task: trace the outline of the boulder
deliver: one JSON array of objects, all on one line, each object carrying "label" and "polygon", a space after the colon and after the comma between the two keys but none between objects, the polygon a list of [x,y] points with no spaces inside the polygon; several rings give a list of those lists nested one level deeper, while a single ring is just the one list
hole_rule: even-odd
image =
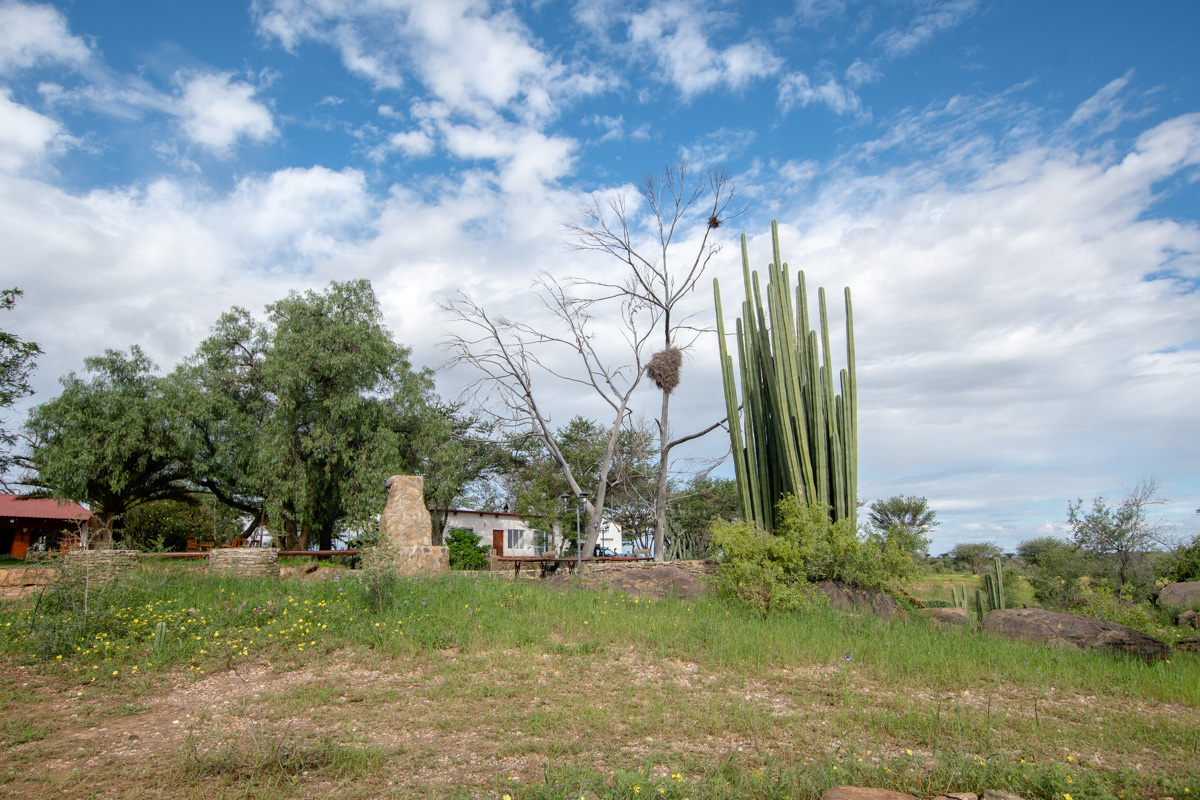
[{"label": "boulder", "polygon": [[641,565],[637,570],[619,571],[603,571],[587,572],[581,580],[571,575],[560,573],[546,579],[545,584],[551,587],[564,588],[575,585],[580,585],[590,588],[607,588],[636,597],[660,599],[669,595],[687,599],[697,597],[703,592],[704,585],[695,573],[663,563],[663,565]]},{"label": "boulder", "polygon": [[1161,590],[1158,598],[1159,606],[1187,609],[1200,609],[1200,581],[1192,581],[1188,582],[1177,582],[1169,584]]},{"label": "boulder", "polygon": [[830,606],[836,609],[853,613],[870,613],[886,620],[897,617],[907,619],[905,612],[891,595],[877,589],[865,589],[834,581],[823,581],[815,584],[815,588],[822,592],[829,600]]},{"label": "boulder", "polygon": [[1081,649],[1102,649],[1114,652],[1121,652],[1145,658],[1161,658],[1167,654],[1169,648],[1164,642],[1123,625],[1106,621],[1037,609],[1004,609],[989,612],[983,619],[981,627],[983,631],[1025,641],[1074,646]]},{"label": "boulder", "polygon": [[917,800],[914,796],[886,789],[846,786],[838,786],[822,791],[821,800]]},{"label": "boulder", "polygon": [[986,790],[983,795],[983,800],[1023,800],[1023,798],[1017,795],[1007,792],[999,790]]},{"label": "boulder", "polygon": [[965,625],[969,624],[969,615],[965,608],[957,607],[944,607],[942,608],[929,608],[923,609],[923,613],[925,614],[937,624],[942,627],[958,625]]},{"label": "boulder", "polygon": [[1189,638],[1179,640],[1175,645],[1175,649],[1180,651],[1200,653],[1200,638]]},{"label": "boulder", "polygon": [[1190,626],[1194,628],[1200,628],[1200,614],[1193,610],[1188,610],[1178,615],[1176,619],[1176,625],[1182,627]]}]

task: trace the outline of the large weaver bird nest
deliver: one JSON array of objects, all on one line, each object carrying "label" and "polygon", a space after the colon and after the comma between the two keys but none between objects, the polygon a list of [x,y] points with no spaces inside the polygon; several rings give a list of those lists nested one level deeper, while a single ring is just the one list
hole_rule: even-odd
[{"label": "large weaver bird nest", "polygon": [[683,359],[681,349],[674,347],[669,347],[653,355],[645,370],[647,375],[655,382],[659,389],[669,394],[679,385],[681,368]]}]

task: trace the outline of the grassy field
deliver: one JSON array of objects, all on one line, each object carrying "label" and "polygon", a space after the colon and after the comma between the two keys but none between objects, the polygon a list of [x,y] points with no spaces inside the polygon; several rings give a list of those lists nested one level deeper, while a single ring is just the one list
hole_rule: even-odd
[{"label": "grassy field", "polygon": [[195,569],[145,570],[89,602],[89,627],[80,630],[77,616],[52,611],[52,597],[0,607],[0,658],[11,687],[0,698],[0,795],[15,797],[250,797],[673,798],[805,798],[839,783],[878,786],[929,796],[945,791],[1009,790],[1028,798],[1181,798],[1200,793],[1200,657],[1184,654],[1153,663],[997,640],[963,629],[937,630],[918,616],[891,624],[828,613],[759,617],[711,597],[651,602],[584,590],[553,592],[540,585],[469,574],[393,582],[343,570],[277,583],[210,579]]}]

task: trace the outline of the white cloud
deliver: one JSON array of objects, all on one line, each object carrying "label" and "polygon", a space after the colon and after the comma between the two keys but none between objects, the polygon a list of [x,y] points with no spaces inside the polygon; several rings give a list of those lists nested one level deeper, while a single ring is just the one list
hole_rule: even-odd
[{"label": "white cloud", "polygon": [[661,79],[676,86],[686,99],[721,85],[740,90],[754,80],[775,74],[783,63],[763,42],[749,41],[734,44],[723,50],[713,49],[706,32],[721,22],[719,17],[677,0],[654,3],[643,12],[632,15],[629,24],[629,39],[634,48],[649,48],[663,72]]},{"label": "white cloud", "polygon": [[217,153],[227,153],[241,139],[263,142],[271,139],[277,134],[270,109],[254,99],[257,89],[244,81],[233,81],[233,73],[226,72],[182,77],[183,86],[181,95],[178,99],[176,112],[179,116],[184,132],[191,141]]},{"label": "white cloud", "polygon": [[838,115],[852,114],[858,116],[863,115],[861,100],[855,92],[830,77],[819,85],[814,84],[808,76],[800,71],[783,77],[779,83],[778,102],[781,110],[785,113],[796,107],[802,108],[814,103],[824,105]]},{"label": "white cloud", "polygon": [[428,131],[422,130],[411,130],[390,134],[385,143],[372,149],[370,155],[373,161],[384,161],[391,152],[400,152],[411,158],[425,157],[432,154],[435,148],[435,141]]},{"label": "white cloud", "polygon": [[1120,97],[1121,92],[1127,87],[1133,75],[1133,70],[1129,70],[1125,75],[1112,81],[1077,107],[1065,126],[1071,128],[1091,123],[1096,133],[1105,133],[1113,129],[1128,117]]},{"label": "white cloud", "polygon": [[57,144],[64,143],[67,139],[59,123],[11,100],[10,91],[5,87],[0,87],[0,171],[16,172],[26,167],[40,163],[48,152]]},{"label": "white cloud", "polygon": [[87,44],[80,38],[70,34],[65,17],[51,5],[30,5],[14,2],[5,2],[0,5],[0,73],[50,63],[81,64],[89,59],[91,54]]},{"label": "white cloud", "polygon": [[845,71],[845,76],[846,80],[851,86],[856,88],[860,86],[876,82],[883,77],[882,73],[875,67],[865,62],[860,59],[856,59]]},{"label": "white cloud", "polygon": [[569,68],[540,50],[525,25],[510,8],[493,9],[472,0],[447,0],[437,3],[403,0],[368,2],[355,5],[330,3],[323,0],[259,0],[253,6],[260,33],[275,38],[289,51],[305,39],[326,42],[338,50],[347,69],[365,77],[381,89],[398,89],[406,72],[414,72],[434,98],[453,112],[485,118],[499,110],[512,110],[529,122],[553,118],[559,111],[559,98],[585,96],[612,84],[613,78],[591,73],[585,63]]},{"label": "white cloud", "polygon": [[933,4],[933,9],[920,14],[910,22],[906,29],[893,28],[881,33],[875,40],[876,44],[882,47],[887,57],[896,58],[906,56],[931,40],[937,35],[956,26],[973,13],[978,5],[977,0],[949,0]]}]

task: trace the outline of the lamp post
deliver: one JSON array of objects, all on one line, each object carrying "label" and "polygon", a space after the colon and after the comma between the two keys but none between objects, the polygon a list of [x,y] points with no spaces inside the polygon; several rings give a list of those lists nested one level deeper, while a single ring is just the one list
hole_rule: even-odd
[{"label": "lamp post", "polygon": [[[582,548],[583,544],[580,540],[581,535],[580,522],[580,506],[587,500],[587,493],[580,493],[577,497],[576,508],[576,534],[577,556],[577,569],[576,576],[581,575]],[[569,492],[564,492],[560,497],[565,504],[573,495]]]}]

